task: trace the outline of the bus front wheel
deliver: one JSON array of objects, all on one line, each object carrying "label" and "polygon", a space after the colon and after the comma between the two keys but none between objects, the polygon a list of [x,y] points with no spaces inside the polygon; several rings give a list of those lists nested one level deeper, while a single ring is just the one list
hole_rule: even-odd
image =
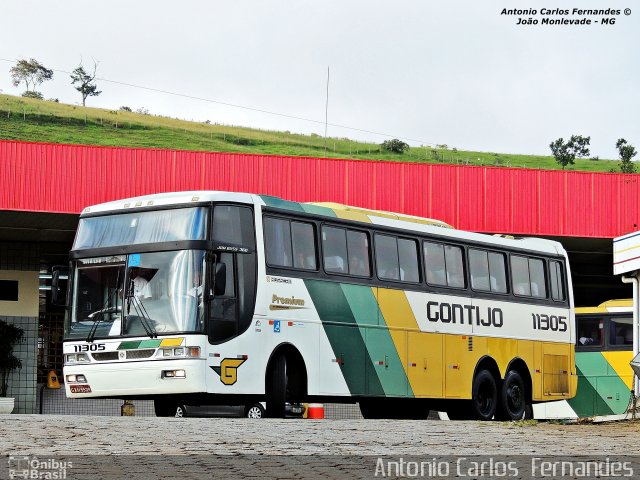
[{"label": "bus front wheel", "polygon": [[271,418],[284,418],[287,398],[288,377],[287,376],[287,360],[285,356],[281,354],[274,358],[270,367],[266,389],[266,402],[267,416]]}]

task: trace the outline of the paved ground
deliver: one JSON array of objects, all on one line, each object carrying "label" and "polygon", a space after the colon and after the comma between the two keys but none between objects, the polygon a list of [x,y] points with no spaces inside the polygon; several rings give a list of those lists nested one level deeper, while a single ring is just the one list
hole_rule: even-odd
[{"label": "paved ground", "polygon": [[[219,459],[212,465],[209,458],[218,454],[226,456],[224,470],[226,478],[310,478],[347,477],[372,478],[376,455],[426,457],[454,455],[563,455],[570,458],[576,455],[606,455],[617,454],[640,455],[640,420],[603,424],[519,424],[488,422],[328,420],[273,420],[128,417],[7,415],[0,417],[0,454],[4,456],[73,457],[76,463],[75,470],[66,478],[88,478],[98,470],[103,478],[155,478],[166,475],[168,468],[174,469],[184,463],[199,470],[200,476],[181,475],[187,478],[203,478],[202,473],[219,478],[222,467]],[[273,460],[272,455],[297,456],[294,462],[318,462],[314,475],[283,474],[285,458]],[[361,476],[350,470],[355,465],[347,456],[375,456],[366,466],[362,461],[358,468],[365,473]],[[82,467],[82,462],[77,460],[78,455],[93,457],[94,461],[103,463]],[[246,464],[228,460],[228,455],[243,455],[253,459]],[[138,458],[134,464],[123,463],[122,458]],[[7,478],[6,471],[0,468],[0,478]],[[247,473],[253,467],[255,475]]]},{"label": "paved ground", "polygon": [[360,455],[487,454],[514,454],[541,455],[553,453],[568,455],[620,452],[621,445],[625,445],[629,452],[640,456],[640,420],[603,424],[580,424],[564,425],[545,423],[526,425],[492,422],[325,420],[321,421],[299,420],[196,418],[161,418],[13,415],[0,415],[0,454],[72,455],[77,454],[195,454],[205,452],[212,454],[295,454]]}]

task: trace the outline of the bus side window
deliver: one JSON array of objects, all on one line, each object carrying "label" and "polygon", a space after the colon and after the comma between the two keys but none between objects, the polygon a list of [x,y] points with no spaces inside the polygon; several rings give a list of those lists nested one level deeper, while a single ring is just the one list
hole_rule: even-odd
[{"label": "bus side window", "polygon": [[392,236],[377,234],[375,236],[375,250],[377,270],[378,277],[382,279],[395,280],[400,280],[398,253],[396,238]]},{"label": "bus side window", "polygon": [[531,296],[531,289],[529,277],[529,268],[528,259],[520,256],[512,255],[510,260],[511,264],[512,280],[512,287],[513,291],[516,295]]},{"label": "bus side window", "polygon": [[445,245],[444,249],[445,253],[445,258],[447,277],[447,283],[449,287],[465,288],[464,267],[463,255],[462,248],[450,245]]},{"label": "bus side window", "polygon": [[291,234],[293,254],[293,267],[306,270],[317,270],[314,226],[312,224],[295,221],[291,223]]},{"label": "bus side window", "polygon": [[484,291],[490,291],[491,289],[489,275],[489,269],[488,252],[474,249],[469,249],[469,267],[471,286],[474,289]]},{"label": "bus side window", "polygon": [[400,271],[400,281],[416,283],[420,282],[420,277],[418,259],[418,250],[416,242],[413,240],[398,238],[398,252]]},{"label": "bus side window", "polygon": [[633,337],[632,318],[611,318],[609,324],[610,324],[609,331],[609,344],[613,346],[633,346]]},{"label": "bus side window", "polygon": [[531,285],[531,292],[532,296],[540,298],[547,298],[545,275],[544,263],[542,260],[529,258],[529,269]]},{"label": "bus side window", "polygon": [[232,205],[217,205],[214,207],[212,231],[212,238],[216,241],[245,247],[250,249],[255,250],[255,234],[253,210],[247,207]]},{"label": "bus side window", "polygon": [[292,250],[290,222],[286,220],[268,217],[264,217],[264,223],[266,258],[267,264],[271,266],[292,267]]},{"label": "bus side window", "polygon": [[447,285],[447,280],[445,266],[445,262],[444,249],[443,245],[429,242],[424,242],[423,246],[424,254],[424,259],[427,283],[431,285]]},{"label": "bus side window", "polygon": [[332,273],[347,273],[347,250],[346,233],[345,229],[325,226],[322,229],[322,239],[324,267],[327,272]]},{"label": "bus side window", "polygon": [[368,238],[366,233],[352,230],[347,230],[347,246],[349,263],[348,264],[349,275],[369,277],[371,273],[370,269],[369,252],[369,245]]},{"label": "bus side window", "polygon": [[577,346],[602,346],[603,342],[603,320],[600,318],[581,318],[577,323]]},{"label": "bus side window", "polygon": [[506,264],[505,255],[501,253],[489,252],[488,256],[489,264],[489,270],[491,291],[499,293],[507,293]]},{"label": "bus side window", "polygon": [[562,266],[561,262],[553,261],[549,262],[550,271],[550,275],[551,291],[552,299],[558,301],[565,301],[564,282],[564,278]]}]

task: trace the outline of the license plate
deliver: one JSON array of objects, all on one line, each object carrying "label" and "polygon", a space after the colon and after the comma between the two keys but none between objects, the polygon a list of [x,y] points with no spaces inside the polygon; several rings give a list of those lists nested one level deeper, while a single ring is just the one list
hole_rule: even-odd
[{"label": "license plate", "polygon": [[88,385],[71,385],[70,388],[71,393],[91,393],[91,387]]}]

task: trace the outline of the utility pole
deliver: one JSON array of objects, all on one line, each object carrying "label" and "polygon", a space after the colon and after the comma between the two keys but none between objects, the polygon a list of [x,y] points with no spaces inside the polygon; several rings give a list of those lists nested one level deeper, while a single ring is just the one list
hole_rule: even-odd
[{"label": "utility pole", "polygon": [[326,158],[327,146],[327,137],[328,115],[328,110],[329,92],[329,88],[330,70],[328,65],[327,70],[326,95],[325,114],[325,123],[324,142],[324,146],[325,156]]}]

